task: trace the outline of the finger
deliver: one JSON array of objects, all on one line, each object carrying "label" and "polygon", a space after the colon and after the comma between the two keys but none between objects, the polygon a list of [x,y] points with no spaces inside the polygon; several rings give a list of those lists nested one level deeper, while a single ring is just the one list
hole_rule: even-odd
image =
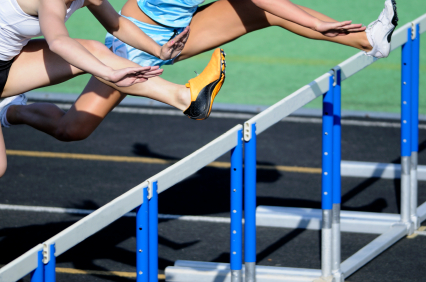
[{"label": "finger", "polygon": [[346,26],[351,25],[352,21],[342,21],[344,22],[340,22],[330,23],[332,24],[332,28],[337,29],[342,28]]},{"label": "finger", "polygon": [[366,27],[361,27],[363,28],[354,29],[352,29],[346,30],[351,33],[357,32],[361,32],[366,30]]},{"label": "finger", "polygon": [[342,26],[342,28],[347,29],[351,29],[360,28],[364,25],[360,24],[349,24],[351,25]]},{"label": "finger", "polygon": [[149,75],[153,75],[157,76],[162,74],[163,72],[163,70],[158,70],[156,71],[148,72],[141,75],[144,77],[148,75],[149,77]]},{"label": "finger", "polygon": [[179,34],[174,38],[175,42],[179,42],[178,43],[180,42],[186,37],[187,33],[186,31],[185,33],[185,30]]},{"label": "finger", "polygon": [[189,35],[189,31],[190,29],[188,25],[183,31],[174,38],[175,42],[184,42],[184,44],[187,40]]},{"label": "finger", "polygon": [[127,69],[127,73],[134,73],[150,71],[151,70],[151,66],[144,66],[140,67],[133,67],[125,69],[126,71]]}]

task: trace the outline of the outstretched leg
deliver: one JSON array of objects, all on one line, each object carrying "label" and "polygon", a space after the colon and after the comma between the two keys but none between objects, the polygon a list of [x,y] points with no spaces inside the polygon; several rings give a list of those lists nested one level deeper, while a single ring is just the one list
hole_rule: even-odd
[{"label": "outstretched leg", "polygon": [[[84,72],[68,63],[50,50],[45,40],[32,40],[28,44],[16,58],[10,70],[8,79],[4,89],[1,95],[2,98],[12,96],[45,86],[57,84],[65,81],[84,73]],[[182,110],[186,109],[189,105],[190,101],[190,95],[189,91],[185,86],[172,83],[158,77],[154,77],[143,83],[139,83],[128,87],[118,87],[110,83],[106,83],[110,86],[123,93],[150,98],[170,105]],[[84,47],[105,64],[115,69],[138,66],[138,65],[126,59],[120,57],[114,54],[102,44],[98,42],[89,40],[78,40]]]},{"label": "outstretched leg", "polygon": [[[217,86],[207,92],[202,90],[206,82],[222,75],[222,62],[217,60],[218,56],[222,57],[222,52],[218,49],[204,72],[188,82],[189,88],[169,82],[158,77],[151,78],[146,82],[123,88],[119,88],[121,92],[92,77],[82,94],[69,111],[65,112],[53,104],[47,103],[37,103],[30,105],[12,105],[7,108],[6,119],[9,124],[27,124],[56,138],[63,141],[73,141],[85,139],[92,133],[105,117],[126,95],[125,93],[135,94],[169,104],[181,110],[191,110],[197,114],[189,113],[190,118],[199,118],[200,113],[207,113],[201,118],[205,118],[209,115],[214,96],[208,104],[209,109],[204,106],[207,102],[190,103],[197,100],[197,93],[216,95],[221,86]],[[49,50],[45,41],[41,40],[32,42],[27,46],[13,64],[9,76],[3,95],[7,97],[39,87],[59,83],[82,73],[80,70],[70,65]],[[82,40],[81,44],[87,48],[91,45],[95,45],[92,52],[106,64],[118,68],[126,67],[129,63],[136,65],[127,60],[114,55],[104,46],[99,43]],[[19,82],[19,77],[29,77],[22,86]],[[219,82],[223,82],[224,77],[221,77]],[[196,80],[201,77],[201,81]]]},{"label": "outstretched leg", "polygon": [[[83,139],[90,135],[103,119],[126,95],[92,77],[82,94],[69,111],[65,112],[53,104],[45,103],[37,103],[30,105],[12,105],[7,109],[6,118],[10,124],[27,124],[37,129],[47,133],[62,141],[71,141]],[[51,52],[44,40],[32,40],[15,60],[10,71],[7,83],[1,96],[5,97],[12,96],[40,87],[60,83],[83,73],[82,71],[69,64],[57,55]],[[172,83],[158,77],[154,77],[145,82],[121,89],[127,93],[143,96],[163,102],[182,110],[186,109],[190,102],[189,89],[184,86]],[[99,42],[85,40],[78,41],[106,64],[118,68],[137,65],[115,55]]]},{"label": "outstretched leg", "polygon": [[[272,26],[279,26],[299,35],[312,39],[329,41],[349,46],[365,51],[369,51],[372,47],[369,43],[365,32],[351,33],[345,36],[329,37],[325,36],[320,33],[278,17],[259,8],[249,0],[220,0],[208,5],[202,6],[195,14],[190,25],[191,29],[190,35],[184,49],[176,61],[182,60],[212,49],[234,40],[241,36],[250,32]],[[303,9],[315,17],[324,21],[334,22],[336,21],[318,12],[308,8],[300,6]]]}]

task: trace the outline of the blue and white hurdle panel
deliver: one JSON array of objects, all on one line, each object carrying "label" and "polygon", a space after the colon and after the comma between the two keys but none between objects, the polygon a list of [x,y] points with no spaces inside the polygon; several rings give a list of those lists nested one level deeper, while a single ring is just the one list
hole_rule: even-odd
[{"label": "blue and white hurdle panel", "polygon": [[[392,51],[402,45],[402,77],[401,150],[402,160],[400,165],[373,163],[341,162],[341,82],[378,60],[360,53],[340,64],[331,71],[244,123],[245,157],[245,221],[245,281],[271,282],[276,281],[342,281],[404,236],[412,234],[426,218],[426,203],[417,208],[417,179],[419,68],[419,56],[420,34],[426,32],[426,14],[411,23],[406,25],[394,33],[392,41]],[[256,143],[257,135],[311,101],[323,94],[322,179],[322,209],[294,208],[258,206],[256,213],[256,220],[252,220],[254,213],[252,208],[256,201]],[[293,228],[320,229],[322,234],[321,247],[321,269],[311,269],[259,266],[255,265],[255,225],[261,226]],[[401,178],[401,214],[392,214],[344,211],[340,211],[341,195],[341,176],[396,178]],[[208,262],[176,261],[175,266],[166,268],[166,281],[181,282],[216,282],[241,281],[229,279],[230,264]],[[342,263],[340,235],[341,231],[349,232],[382,234]],[[420,178],[426,181],[426,174]]]}]

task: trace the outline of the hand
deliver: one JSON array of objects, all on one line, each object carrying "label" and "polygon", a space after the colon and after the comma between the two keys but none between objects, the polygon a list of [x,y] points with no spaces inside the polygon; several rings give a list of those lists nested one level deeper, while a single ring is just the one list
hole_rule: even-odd
[{"label": "hand", "polygon": [[336,22],[327,22],[319,21],[315,28],[315,30],[321,33],[325,36],[330,37],[343,36],[352,33],[364,31],[366,30],[366,27],[361,24],[352,24],[352,21]]},{"label": "hand", "polygon": [[179,35],[178,35],[162,46],[160,52],[160,56],[159,58],[163,60],[168,60],[174,58],[180,54],[180,53],[183,49],[188,38],[190,29],[188,25]]},{"label": "hand", "polygon": [[152,67],[148,66],[149,67],[138,67],[126,68],[118,70],[113,70],[106,80],[112,82],[116,85],[120,87],[127,87],[139,83],[147,81],[150,78],[161,75],[164,69],[161,69],[157,66]]}]

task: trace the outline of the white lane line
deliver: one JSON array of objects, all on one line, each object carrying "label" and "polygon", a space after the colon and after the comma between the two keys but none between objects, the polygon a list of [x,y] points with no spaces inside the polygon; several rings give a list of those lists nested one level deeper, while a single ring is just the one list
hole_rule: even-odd
[{"label": "white lane line", "polygon": [[[130,107],[117,107],[112,110],[112,112],[122,113],[143,114],[155,115],[172,116],[179,116],[184,117],[181,111],[177,110],[169,109],[153,109]],[[341,120],[342,125],[349,125],[369,127],[399,128],[401,127],[400,123],[396,122],[385,122],[369,121],[365,121],[346,119]],[[237,113],[212,112],[210,116],[216,118],[220,118],[239,119],[246,120],[251,118],[255,115],[251,114]],[[287,117],[282,120],[284,122],[307,123],[321,124],[323,119],[319,118],[290,117]],[[72,104],[58,103],[57,106],[62,109],[66,110],[70,108]],[[426,124],[420,124],[418,129],[426,129]]]},{"label": "white lane line", "polygon": [[[57,213],[64,214],[68,214],[87,215],[93,212],[94,210],[81,209],[63,208],[54,207],[34,206],[12,205],[4,204],[0,204],[0,210],[17,211],[36,212]],[[178,215],[162,214],[158,214],[158,219],[177,220],[199,222],[227,223],[230,223],[230,218],[220,217],[198,216]],[[126,214],[125,213],[124,217],[136,217],[136,213],[130,212]]]}]

